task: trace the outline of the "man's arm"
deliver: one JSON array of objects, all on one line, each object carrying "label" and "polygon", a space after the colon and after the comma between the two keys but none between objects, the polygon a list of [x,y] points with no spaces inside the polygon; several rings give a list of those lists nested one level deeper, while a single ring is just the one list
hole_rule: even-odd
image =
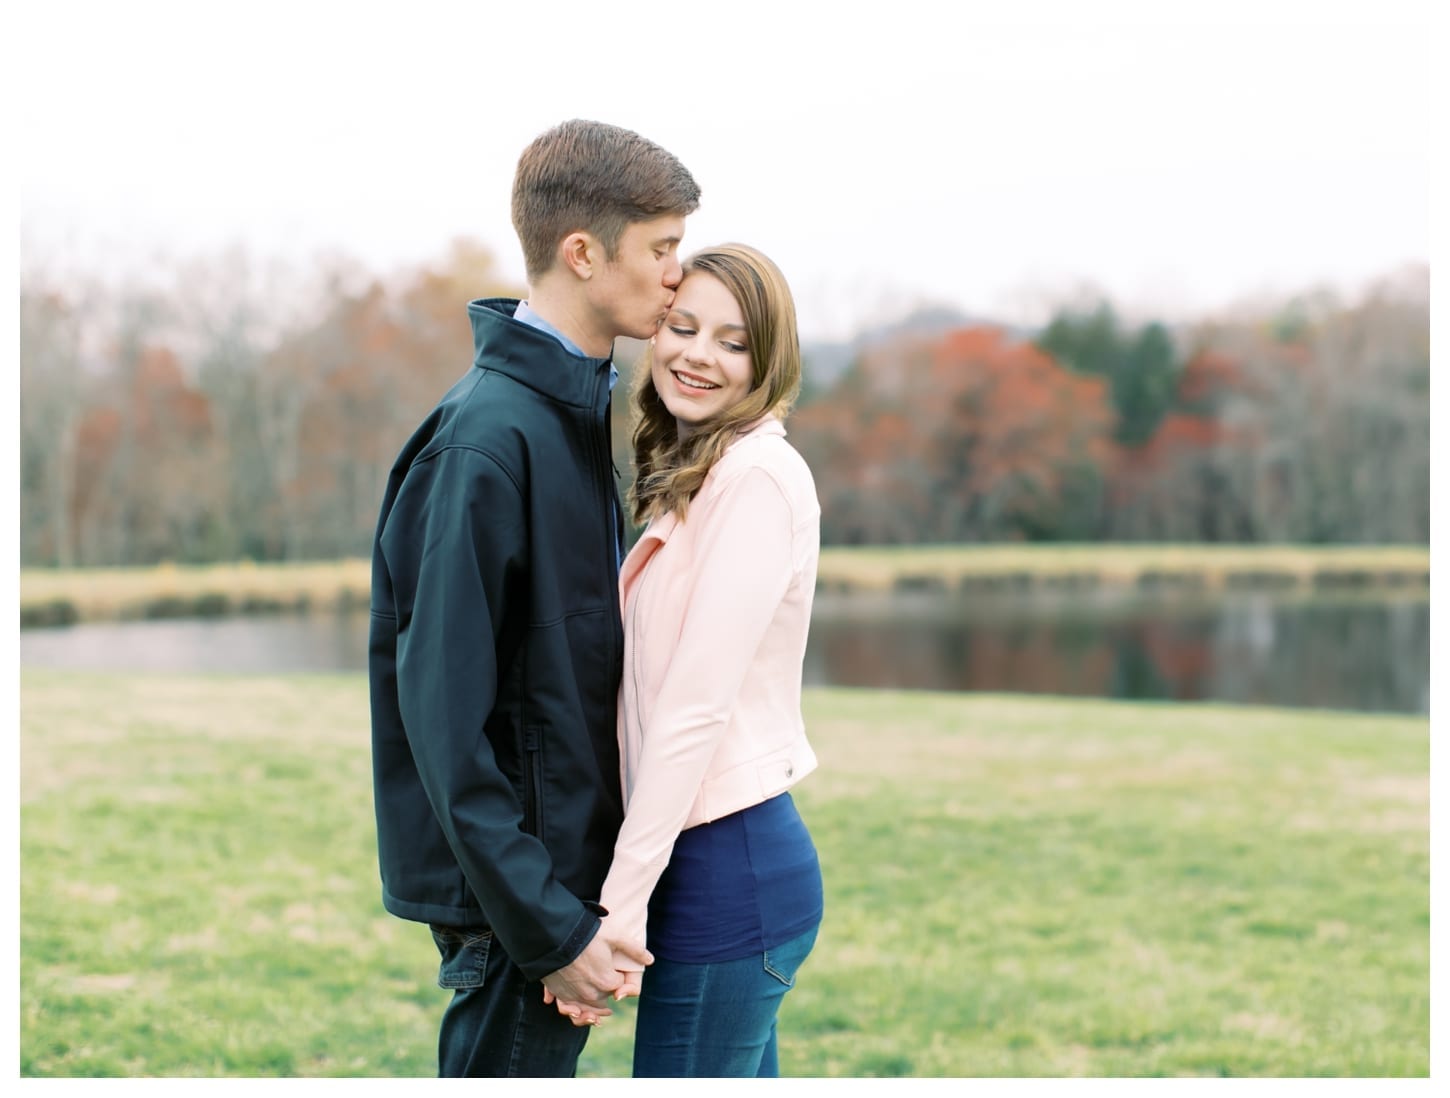
[{"label": "man's arm", "polygon": [[510,626],[510,589],[526,581],[529,547],[523,497],[510,475],[487,454],[454,447],[416,464],[407,474],[380,538],[398,614],[396,665],[398,698],[409,745],[434,813],[489,925],[507,953],[531,980],[572,966],[597,933],[600,919],[554,877],[552,860],[542,843],[523,829],[523,806],[497,761],[486,730],[497,700],[500,650]]}]

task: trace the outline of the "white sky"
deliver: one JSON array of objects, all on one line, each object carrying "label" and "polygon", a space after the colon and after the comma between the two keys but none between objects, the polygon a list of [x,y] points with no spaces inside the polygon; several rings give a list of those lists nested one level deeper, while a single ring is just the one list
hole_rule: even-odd
[{"label": "white sky", "polygon": [[23,259],[107,268],[244,244],[260,256],[306,257],[326,248],[354,255],[378,273],[442,258],[452,237],[469,234],[493,246],[507,274],[523,278],[507,208],[517,153],[537,133],[567,116],[594,117],[633,128],[681,156],[705,192],[684,247],[739,238],[775,257],[796,289],[806,337],[839,337],[928,301],[983,315],[1031,322],[1084,283],[1098,286],[1126,310],[1183,316],[1251,295],[1328,284],[1347,289],[1429,255],[1429,64],[1434,5],[1427,0],[1146,2],[1126,0],[848,3],[741,0],[656,3],[306,3],[32,2],[16,5],[14,59]]}]

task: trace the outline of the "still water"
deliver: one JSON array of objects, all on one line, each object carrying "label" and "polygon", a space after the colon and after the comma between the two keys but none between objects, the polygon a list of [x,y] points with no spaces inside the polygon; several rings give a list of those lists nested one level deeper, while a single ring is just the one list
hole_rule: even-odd
[{"label": "still water", "polygon": [[[1240,703],[1428,714],[1429,704],[1429,608],[1427,596],[1327,601],[1264,594],[1227,596],[1210,601],[1146,601],[1115,596],[951,596],[923,593],[874,595],[822,593],[817,597],[804,673],[808,684],[1054,694],[1125,699],[1213,700]],[[20,632],[22,666],[119,671],[196,671],[215,672],[364,671],[368,616],[366,612],[92,624]]]}]

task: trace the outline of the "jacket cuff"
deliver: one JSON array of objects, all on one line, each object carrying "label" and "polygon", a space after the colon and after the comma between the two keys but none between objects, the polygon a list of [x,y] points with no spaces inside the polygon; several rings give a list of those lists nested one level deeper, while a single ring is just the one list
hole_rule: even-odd
[{"label": "jacket cuff", "polygon": [[600,930],[601,918],[597,911],[602,910],[599,905],[588,901],[583,901],[585,909],[566,939],[552,952],[525,964],[519,962],[518,966],[529,981],[540,981],[546,976],[572,963],[584,950]]}]

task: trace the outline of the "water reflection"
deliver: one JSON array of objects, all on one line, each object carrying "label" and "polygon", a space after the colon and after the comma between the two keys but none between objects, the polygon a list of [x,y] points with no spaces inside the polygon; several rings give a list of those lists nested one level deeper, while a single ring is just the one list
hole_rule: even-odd
[{"label": "water reflection", "polygon": [[1147,602],[1098,596],[1033,600],[932,595],[838,596],[822,593],[813,622],[806,677],[810,683],[1054,694],[1128,699],[1215,700],[1258,704],[1422,713],[1429,709],[1429,609],[1427,599],[1329,601],[1242,594],[1212,601]]},{"label": "water reflection", "polygon": [[[1267,595],[1236,595],[1209,602],[1128,601],[1102,596],[946,596],[922,592],[884,596],[820,593],[807,652],[807,684],[1058,694],[1129,699],[1204,700],[1425,714],[1429,706],[1429,607],[1425,597],[1349,601],[1299,600]],[[350,613],[155,622],[101,623],[20,632],[22,665],[121,671],[166,670],[208,672],[362,671],[366,668],[367,613]]]},{"label": "water reflection", "polygon": [[364,611],[333,614],[254,616],[214,619],[89,623],[66,627],[22,630],[20,634],[20,658],[22,666],[111,671],[170,671],[220,673],[250,673],[364,671],[366,667],[368,613]]}]

